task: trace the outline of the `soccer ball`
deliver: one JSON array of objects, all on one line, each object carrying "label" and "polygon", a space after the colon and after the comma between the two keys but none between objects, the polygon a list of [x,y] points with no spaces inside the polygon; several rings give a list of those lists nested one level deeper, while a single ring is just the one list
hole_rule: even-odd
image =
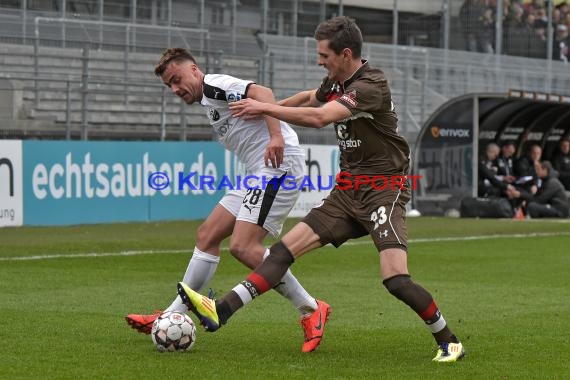
[{"label": "soccer ball", "polygon": [[196,327],[190,317],[185,314],[178,312],[165,312],[158,317],[153,324],[151,332],[152,341],[160,352],[189,351],[193,346],[196,339]]}]

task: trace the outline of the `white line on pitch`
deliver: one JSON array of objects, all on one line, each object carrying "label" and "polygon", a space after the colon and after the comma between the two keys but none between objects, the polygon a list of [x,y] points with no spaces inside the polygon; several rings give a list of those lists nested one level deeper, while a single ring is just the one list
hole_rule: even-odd
[{"label": "white line on pitch", "polygon": [[137,250],[117,252],[97,253],[96,252],[90,253],[66,254],[52,254],[28,256],[0,257],[0,261],[15,261],[38,260],[49,259],[72,258],[106,257],[121,256],[130,256],[154,254],[179,253],[190,253],[194,251],[189,249],[185,250]]},{"label": "white line on pitch", "polygon": [[[0,257],[0,261],[18,261],[39,260],[50,259],[73,258],[111,257],[144,255],[159,254],[184,253],[193,253],[192,249],[183,249],[181,250],[137,250],[117,252],[96,253],[58,254],[52,254],[28,256]],[[570,232],[545,232],[543,233],[513,234],[495,235],[488,235],[448,237],[409,239],[409,244],[440,242],[469,241],[492,239],[514,239],[540,237],[561,236],[569,236]],[[372,245],[372,241],[368,240],[361,240],[357,241],[350,241],[344,244],[348,246],[369,244]]]}]

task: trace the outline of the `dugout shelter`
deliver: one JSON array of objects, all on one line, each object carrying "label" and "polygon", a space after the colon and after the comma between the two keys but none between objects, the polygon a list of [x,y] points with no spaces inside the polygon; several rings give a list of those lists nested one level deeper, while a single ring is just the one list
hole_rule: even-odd
[{"label": "dugout shelter", "polygon": [[493,93],[478,93],[464,95],[450,100],[437,109],[424,124],[418,136],[413,154],[413,174],[421,176],[417,188],[413,193],[413,206],[425,215],[444,215],[453,210],[459,210],[461,199],[467,196],[477,196],[477,184],[479,155],[484,152],[487,144],[494,142],[499,145],[508,140],[514,141],[517,148],[515,159],[524,155],[531,144],[539,144],[543,149],[543,159],[551,159],[557,151],[558,144],[561,138],[570,136],[570,96],[511,90],[507,94]]}]

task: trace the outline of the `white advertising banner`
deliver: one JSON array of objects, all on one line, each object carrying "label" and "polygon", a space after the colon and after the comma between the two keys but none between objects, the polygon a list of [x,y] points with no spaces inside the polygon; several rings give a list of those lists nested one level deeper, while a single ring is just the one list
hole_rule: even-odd
[{"label": "white advertising banner", "polygon": [[11,226],[21,226],[23,223],[23,202],[22,179],[23,166],[22,157],[22,142],[18,140],[0,140],[0,227]]}]

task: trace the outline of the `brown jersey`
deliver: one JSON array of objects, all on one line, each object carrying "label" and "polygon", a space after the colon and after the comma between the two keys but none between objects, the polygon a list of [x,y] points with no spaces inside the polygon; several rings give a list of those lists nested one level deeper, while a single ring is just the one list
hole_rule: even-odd
[{"label": "brown jersey", "polygon": [[395,112],[387,79],[381,70],[372,67],[364,60],[362,65],[353,76],[343,83],[333,82],[325,78],[316,94],[317,99],[322,102],[337,101],[349,109],[353,115],[349,118],[338,122],[334,124],[340,151],[340,170],[354,175],[358,174],[375,175],[407,175],[409,170],[410,150],[407,142],[397,131],[397,116]]}]

